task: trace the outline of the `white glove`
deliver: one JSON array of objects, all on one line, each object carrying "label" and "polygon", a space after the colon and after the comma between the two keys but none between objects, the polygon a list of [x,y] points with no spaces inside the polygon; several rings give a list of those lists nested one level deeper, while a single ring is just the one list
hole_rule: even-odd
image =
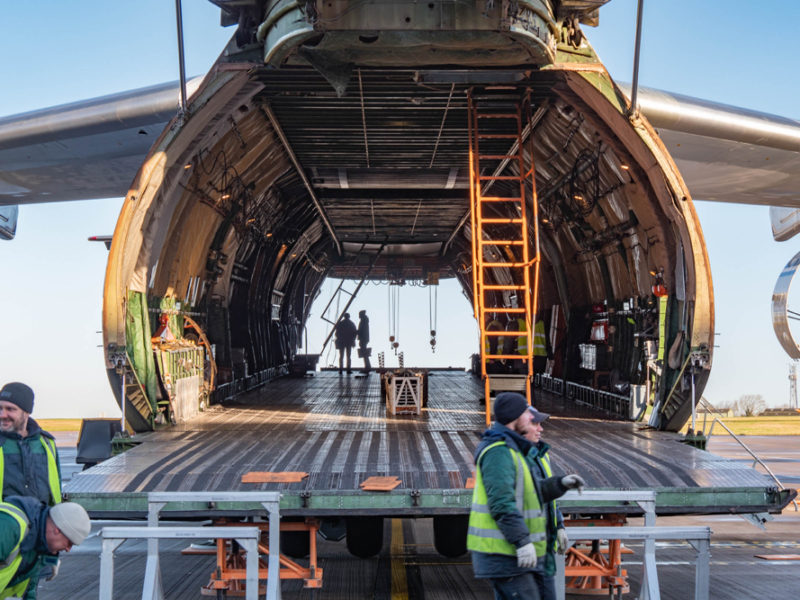
[{"label": "white glove", "polygon": [[581,494],[585,485],[585,481],[577,474],[571,474],[564,476],[561,480],[562,485],[568,489],[577,489],[578,493]]},{"label": "white glove", "polygon": [[52,566],[52,570],[50,575],[46,578],[46,581],[51,581],[57,577],[61,563],[61,559],[59,558]]},{"label": "white glove", "polygon": [[557,529],[557,552],[564,555],[569,546],[569,540],[568,535],[566,529],[562,527],[562,528]]},{"label": "white glove", "polygon": [[532,569],[536,567],[537,561],[536,551],[533,543],[529,542],[528,544],[516,549],[517,561],[518,567]]}]

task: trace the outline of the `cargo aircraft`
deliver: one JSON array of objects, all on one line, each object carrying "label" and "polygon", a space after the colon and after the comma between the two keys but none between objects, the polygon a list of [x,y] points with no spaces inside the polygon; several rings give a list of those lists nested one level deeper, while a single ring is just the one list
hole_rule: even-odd
[{"label": "cargo aircraft", "polygon": [[[661,91],[623,87],[613,81],[580,27],[596,24],[603,0],[560,0],[391,2],[258,0],[212,0],[235,33],[210,72],[179,86],[167,84],[0,119],[0,203],[9,214],[3,236],[13,237],[13,207],[17,204],[125,196],[111,244],[104,290],[103,329],[106,368],[131,430],[148,432],[160,420],[180,421],[216,399],[235,397],[301,364],[301,336],[313,302],[325,278],[435,281],[455,277],[475,305],[476,317],[526,315],[530,324],[544,317],[553,357],[536,381],[550,391],[571,397],[605,388],[605,408],[635,419],[650,402],[652,428],[676,432],[687,421],[708,377],[714,346],[714,299],[708,255],[692,198],[800,208],[800,122]],[[764,500],[770,509],[787,503],[790,493]],[[584,379],[589,363],[607,380]],[[492,380],[485,358],[476,369]],[[493,335],[482,328],[481,349]]]}]

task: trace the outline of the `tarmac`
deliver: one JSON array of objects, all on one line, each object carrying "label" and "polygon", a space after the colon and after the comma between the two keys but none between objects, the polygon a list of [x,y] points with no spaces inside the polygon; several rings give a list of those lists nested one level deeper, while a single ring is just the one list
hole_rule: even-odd
[{"label": "tarmac", "polygon": [[[490,599],[494,596],[486,582],[474,579],[468,556],[450,559],[438,555],[433,547],[431,522],[427,519],[386,519],[384,549],[378,557],[361,560],[349,555],[343,542],[318,541],[319,564],[324,570],[323,588],[315,591],[304,589],[299,581],[282,581],[283,599],[353,599],[370,598],[398,600]],[[735,600],[751,598],[795,598],[800,581],[800,513],[790,504],[781,515],[776,515],[761,528],[737,515],[659,517],[658,526],[705,525],[712,528],[710,599]],[[96,534],[103,526],[121,523],[95,522],[92,535],[85,543],[64,556],[60,576],[53,581],[41,583],[38,597],[42,600],[68,600],[98,597],[100,541]],[[213,555],[181,555],[188,543],[177,541],[160,545],[165,598],[178,600],[207,597],[200,592],[214,567]],[[685,600],[694,596],[694,550],[686,543],[658,543],[656,553],[661,596],[665,600]],[[744,439],[788,488],[800,474],[800,436],[751,436]],[[126,542],[116,553],[115,600],[141,598],[146,548],[143,542]],[[624,598],[638,598],[641,582],[643,544],[632,543],[625,546],[633,553],[623,555],[624,567],[628,572],[631,591]],[[735,460],[752,463],[750,456],[730,438],[720,436],[711,440],[709,450]],[[60,448],[65,478],[79,468],[74,463],[75,447],[63,444]],[[68,436],[58,435],[59,443],[75,444]],[[584,597],[568,594],[568,598]]]}]

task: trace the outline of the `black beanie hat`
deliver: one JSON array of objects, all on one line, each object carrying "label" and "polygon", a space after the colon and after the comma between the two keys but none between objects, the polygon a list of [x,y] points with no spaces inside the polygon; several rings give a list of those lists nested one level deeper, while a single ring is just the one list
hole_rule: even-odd
[{"label": "black beanie hat", "polygon": [[516,392],[502,392],[496,396],[494,407],[495,420],[500,424],[505,425],[515,420],[527,410],[529,406],[527,401],[524,396]]},{"label": "black beanie hat", "polygon": [[16,405],[22,410],[27,413],[32,413],[33,409],[34,393],[30,387],[20,382],[13,382],[5,385],[0,392],[0,401],[6,401]]}]

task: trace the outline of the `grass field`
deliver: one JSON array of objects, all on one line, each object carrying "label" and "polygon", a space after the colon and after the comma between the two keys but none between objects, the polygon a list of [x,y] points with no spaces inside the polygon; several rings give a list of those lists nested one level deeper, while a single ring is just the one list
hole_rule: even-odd
[{"label": "grass field", "polygon": [[36,422],[45,430],[51,432],[79,431],[81,426],[82,419],[36,419]]},{"label": "grass field", "polygon": [[[796,416],[768,416],[746,417],[726,417],[721,421],[737,435],[800,435],[800,415]],[[714,426],[713,435],[729,435],[718,423]],[[703,415],[697,415],[697,429],[703,429]],[[706,434],[713,419],[709,417],[706,424]],[[682,429],[683,433],[688,428],[688,424]]]}]

